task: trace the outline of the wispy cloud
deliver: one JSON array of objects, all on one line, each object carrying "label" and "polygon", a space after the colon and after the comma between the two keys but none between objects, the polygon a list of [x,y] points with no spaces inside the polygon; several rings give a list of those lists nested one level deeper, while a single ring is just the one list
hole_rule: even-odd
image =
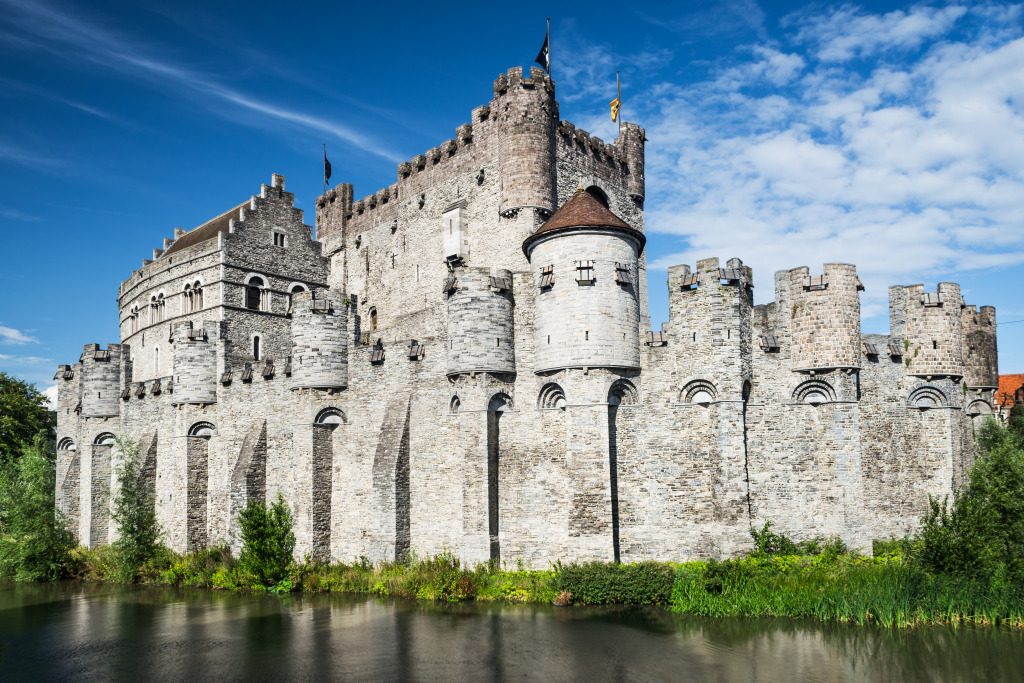
[{"label": "wispy cloud", "polygon": [[49,156],[39,149],[34,149],[0,140],[0,160],[48,173],[52,173],[68,165],[66,161]]},{"label": "wispy cloud", "polygon": [[70,11],[41,2],[26,3],[13,0],[0,0],[7,20],[17,27],[18,33],[0,33],[0,41],[47,52],[61,59],[91,62],[112,70],[124,76],[146,80],[162,88],[172,85],[205,103],[211,97],[220,102],[211,111],[221,116],[234,116],[219,104],[226,102],[269,119],[290,124],[307,130],[331,135],[373,155],[392,161],[401,161],[403,157],[367,135],[363,134],[340,122],[313,116],[269,102],[231,87],[214,77],[194,70],[157,55],[154,50],[141,47],[131,38],[74,14]]},{"label": "wispy cloud", "polygon": [[0,77],[0,84],[8,93],[18,92],[59,103],[102,119],[109,120],[113,119],[112,115],[98,108],[68,98],[55,92],[33,85],[24,83],[8,78]]},{"label": "wispy cloud", "polygon": [[4,207],[0,207],[0,217],[23,222],[39,222],[42,220],[40,217],[28,214],[18,210]]},{"label": "wispy cloud", "polygon": [[43,364],[53,364],[53,359],[34,356],[17,356],[4,354],[0,354],[0,361],[11,362],[22,364],[34,365]]},{"label": "wispy cloud", "polygon": [[5,343],[18,345],[30,343],[38,343],[38,339],[26,334],[19,330],[0,325],[0,343]]}]

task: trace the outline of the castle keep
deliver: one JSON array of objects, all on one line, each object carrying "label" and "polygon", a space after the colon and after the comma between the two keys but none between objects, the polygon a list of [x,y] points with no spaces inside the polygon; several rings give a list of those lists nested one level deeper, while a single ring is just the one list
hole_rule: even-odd
[{"label": "castle keep", "polygon": [[890,287],[890,335],[861,334],[858,273],[852,264],[825,264],[776,272],[774,303],[754,306],[751,268],[735,257],[669,268],[670,320],[652,329],[648,311],[644,222],[644,129],[626,122],[614,142],[605,142],[559,118],[554,84],[541,69],[512,69],[494,82],[494,97],[449,139],[397,167],[397,182],[359,200],[344,183],[316,198],[316,239],[279,174],[251,198],[191,231],[178,230],[119,286],[121,344],[87,345],[77,364],[59,366],[57,498],[83,545],[111,542],[114,533],[105,502],[115,484],[114,435],[131,436],[170,546],[183,551],[225,541],[239,549],[238,513],[248,500],[284,496],[295,514],[298,557],[383,560],[451,551],[472,565],[493,558],[542,566],[549,560],[663,560],[732,555],[749,546],[749,528],[769,520],[794,537],[839,535],[856,548],[913,530],[931,495],[946,495],[960,486],[973,459],[973,428],[992,408],[997,379],[995,310],[965,305],[956,283]]}]

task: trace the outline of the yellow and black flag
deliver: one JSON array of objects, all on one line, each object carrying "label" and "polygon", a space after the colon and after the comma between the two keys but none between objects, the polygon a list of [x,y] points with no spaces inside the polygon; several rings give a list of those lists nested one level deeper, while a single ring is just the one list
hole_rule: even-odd
[{"label": "yellow and black flag", "polygon": [[616,98],[610,102],[611,112],[611,118],[613,122],[617,122],[619,113],[621,106],[621,83],[619,77],[619,73],[617,70],[617,78],[618,94]]}]

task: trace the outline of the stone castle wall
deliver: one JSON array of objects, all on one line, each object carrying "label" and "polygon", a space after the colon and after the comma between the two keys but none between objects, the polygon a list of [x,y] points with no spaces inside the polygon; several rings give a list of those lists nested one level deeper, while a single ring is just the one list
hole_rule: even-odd
[{"label": "stone castle wall", "polygon": [[[279,176],[223,218],[228,229],[181,249],[170,240],[120,287],[121,345],[87,346],[79,362],[59,369],[57,497],[83,543],[91,546],[113,539],[102,492],[112,490],[119,448],[108,436],[121,433],[133,439],[170,545],[182,551],[223,541],[239,551],[237,516],[248,500],[285,496],[295,514],[296,554],[328,559],[399,559],[451,550],[470,565],[494,559],[543,567],[550,561],[677,559],[735,555],[750,546],[749,528],[770,520],[796,538],[839,535],[856,548],[913,530],[932,495],[946,495],[962,484],[973,457],[972,433],[991,406],[996,354],[994,309],[964,306],[957,286],[943,283],[931,298],[918,286],[891,288],[891,335],[861,335],[856,269],[839,263],[777,272],[775,302],[754,306],[751,268],[737,258],[669,268],[670,320],[652,331],[647,309],[646,255],[638,238],[596,228],[549,235],[524,254],[522,243],[582,186],[641,234],[644,228],[644,130],[627,122],[609,144],[559,119],[554,84],[543,72],[512,69],[494,82],[494,96],[446,141],[398,166],[395,184],[357,201],[351,185],[338,185],[316,200],[316,241]],[[199,279],[204,289],[204,308],[184,312],[184,286]],[[166,303],[155,321],[128,318],[162,290]],[[249,307],[246,288],[254,276],[263,280],[257,311]],[[578,281],[578,262],[593,262],[593,281]],[[542,267],[553,266],[554,286],[542,287]]]}]

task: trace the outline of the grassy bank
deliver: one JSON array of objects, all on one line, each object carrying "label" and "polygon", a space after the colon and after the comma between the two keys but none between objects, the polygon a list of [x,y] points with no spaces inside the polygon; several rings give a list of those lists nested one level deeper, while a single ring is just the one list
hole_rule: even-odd
[{"label": "grassy bank", "polygon": [[[679,612],[708,617],[785,617],[895,627],[947,624],[1001,625],[1024,628],[1024,584],[997,574],[972,577],[930,574],[898,553],[874,557],[840,554],[757,556],[721,562],[664,563],[555,565],[546,570],[502,569],[485,564],[466,570],[450,554],[406,563],[294,564],[283,580],[268,589],[245,574],[226,549],[220,548],[184,556],[165,550],[140,569],[140,581],[145,584],[195,587],[219,590],[337,592],[431,600],[555,604],[661,604]],[[109,547],[74,551],[70,574],[84,580],[115,580],[118,575]]]}]

